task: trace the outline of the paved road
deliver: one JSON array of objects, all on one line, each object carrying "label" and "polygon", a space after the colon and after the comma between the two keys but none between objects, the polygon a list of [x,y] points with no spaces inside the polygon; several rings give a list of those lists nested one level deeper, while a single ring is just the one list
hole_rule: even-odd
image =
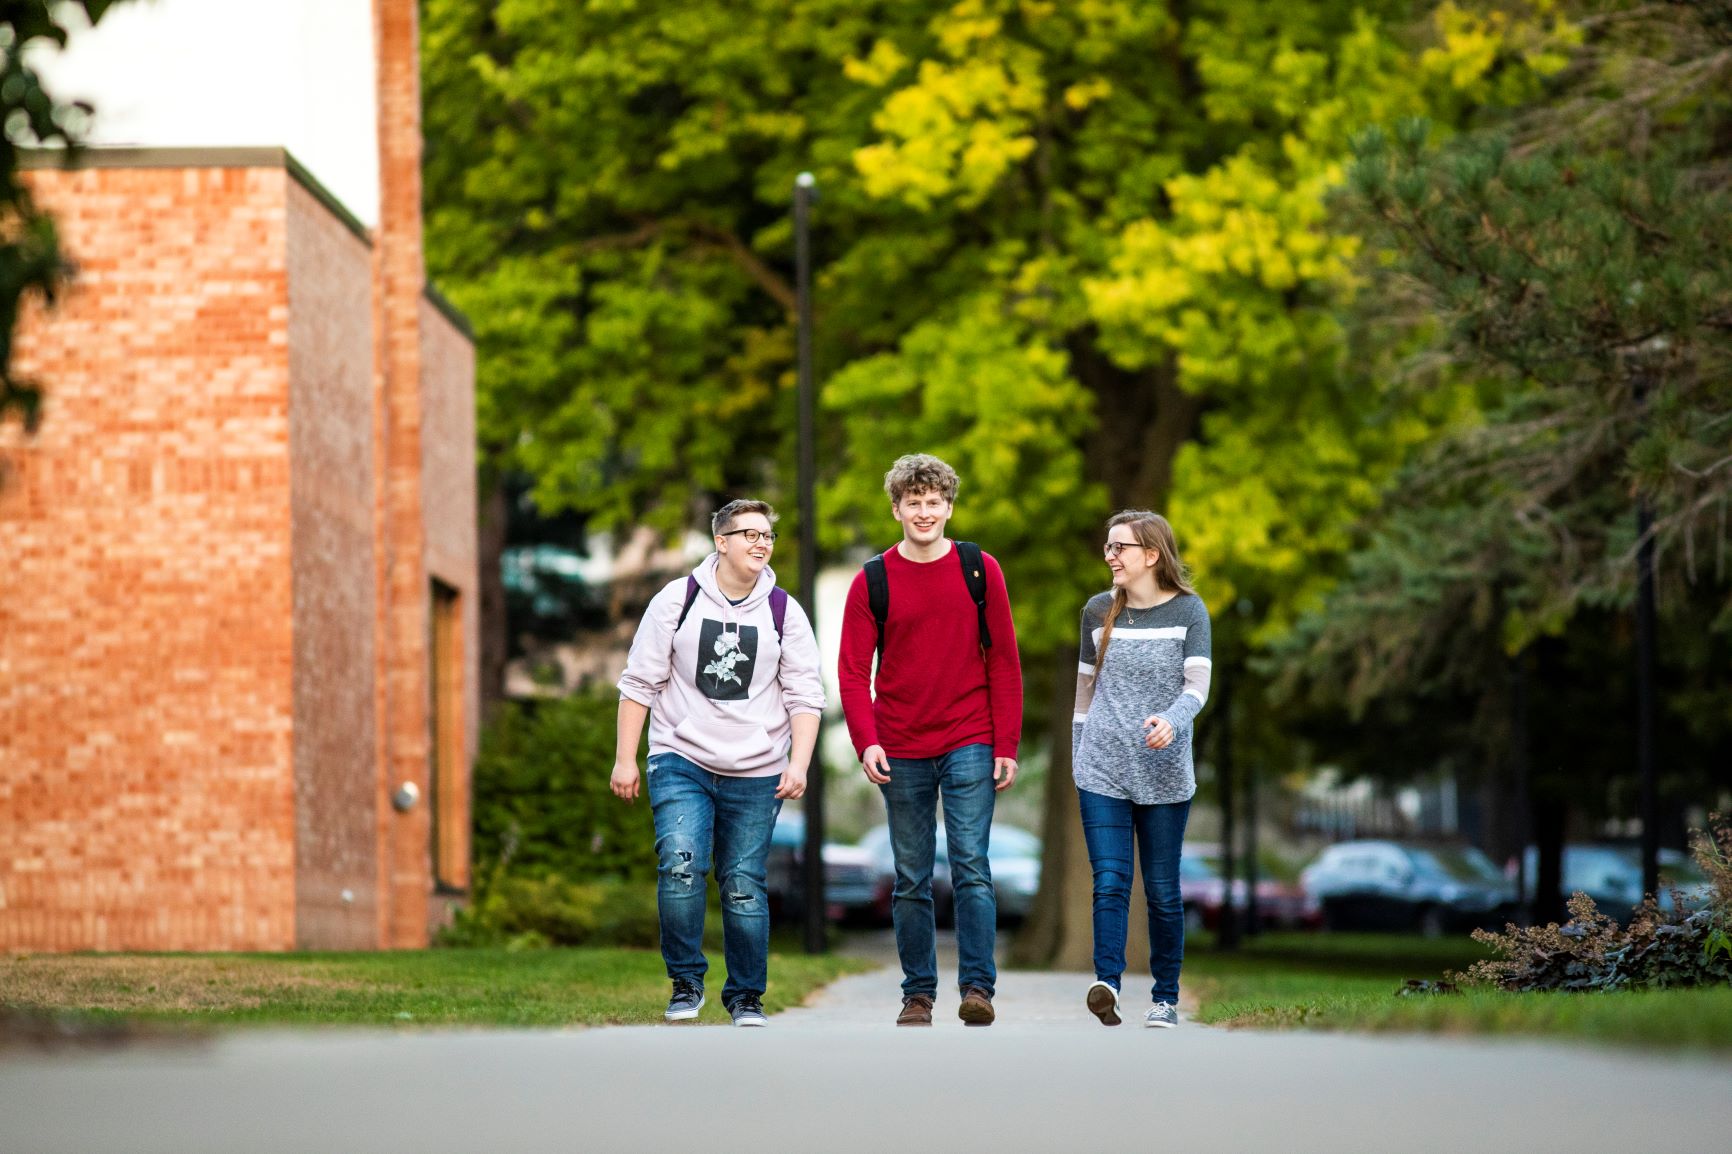
[{"label": "paved road", "polygon": [[0,1057],[0,1150],[7,1154],[119,1152],[294,1154],[591,1151],[719,1152],[824,1151],[895,1154],[1081,1150],[1349,1152],[1618,1152],[1723,1149],[1732,1127],[1732,1064],[1545,1045],[1212,1030],[1187,1023],[1176,1031],[1101,1027],[1079,1009],[1087,975],[1011,974],[1001,977],[999,1025],[974,1030],[954,1021],[954,994],[940,1000],[940,1024],[923,1032],[893,1028],[898,975],[887,970],[847,979],[759,1031],[685,1026],[550,1032],[248,1032],[225,1035],[206,1048],[133,1048],[112,1054]]}]

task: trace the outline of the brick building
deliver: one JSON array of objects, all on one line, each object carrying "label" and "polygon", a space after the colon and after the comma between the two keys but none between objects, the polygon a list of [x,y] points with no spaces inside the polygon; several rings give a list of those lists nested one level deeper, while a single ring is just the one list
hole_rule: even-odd
[{"label": "brick building", "polygon": [[30,173],[34,193],[56,217],[78,273],[61,302],[21,325],[15,358],[45,389],[44,423],[36,437],[0,432],[0,949],[40,950],[418,947],[468,877],[468,768],[477,734],[477,579],[472,340],[462,319],[425,284],[421,245],[419,104],[414,0],[376,3],[378,224],[368,229],[282,148],[91,149],[73,172],[45,164]]}]

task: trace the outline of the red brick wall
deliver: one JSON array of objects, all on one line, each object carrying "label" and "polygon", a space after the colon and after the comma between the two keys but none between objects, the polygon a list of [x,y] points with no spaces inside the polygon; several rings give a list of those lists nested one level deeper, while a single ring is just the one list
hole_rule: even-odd
[{"label": "red brick wall", "polygon": [[34,317],[20,331],[19,364],[46,383],[46,420],[32,443],[4,433],[9,471],[0,497],[0,829],[0,946],[29,949],[274,949],[294,944],[295,835],[292,764],[288,295],[284,260],[286,171],[259,168],[109,169],[31,174],[80,269],[77,283],[48,318]]},{"label": "red brick wall", "polygon": [[378,944],[376,808],[378,804],[374,695],[373,358],[370,246],[297,182],[290,182],[287,207],[288,329],[292,509],[294,774],[296,787],[296,945],[306,948],[365,948]]},{"label": "red brick wall", "polygon": [[459,655],[463,692],[460,731],[462,779],[454,784],[461,795],[461,827],[464,832],[459,875],[444,879],[458,886],[468,886],[468,767],[472,762],[479,736],[479,591],[474,393],[475,357],[472,341],[425,297],[421,304],[423,424],[422,428],[423,484],[428,573],[458,593],[461,620]]},{"label": "red brick wall", "polygon": [[[384,536],[383,566],[378,572],[382,761],[381,795],[410,782],[428,797],[429,717],[428,639],[431,612],[423,506],[420,312],[425,284],[421,206],[421,129],[415,0],[374,0],[381,202],[374,247],[375,327],[382,337],[376,346],[375,385],[377,391],[375,452],[384,465],[376,501]],[[380,836],[384,849],[382,937],[391,947],[410,948],[426,944],[432,880],[429,807],[424,802],[402,814],[381,809]]]}]

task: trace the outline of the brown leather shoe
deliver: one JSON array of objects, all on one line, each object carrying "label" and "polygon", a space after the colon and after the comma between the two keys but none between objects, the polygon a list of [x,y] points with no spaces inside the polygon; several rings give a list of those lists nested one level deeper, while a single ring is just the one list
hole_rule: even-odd
[{"label": "brown leather shoe", "polygon": [[925,995],[912,995],[904,998],[902,1010],[897,1019],[896,1026],[932,1026],[933,998]]},{"label": "brown leather shoe", "polygon": [[964,992],[958,1012],[961,1020],[969,1026],[989,1026],[995,1021],[995,1014],[990,995],[980,988],[970,986]]}]

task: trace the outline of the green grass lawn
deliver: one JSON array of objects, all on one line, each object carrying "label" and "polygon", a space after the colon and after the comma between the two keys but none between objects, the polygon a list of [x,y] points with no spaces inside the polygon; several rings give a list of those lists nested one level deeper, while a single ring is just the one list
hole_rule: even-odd
[{"label": "green grass lawn", "polygon": [[[0,958],[0,1007],[17,1018],[64,1015],[82,1019],[211,1024],[316,1024],[543,1027],[660,1022],[669,988],[659,953],[645,950],[584,948],[513,951],[477,949],[347,953],[42,955]],[[814,990],[844,974],[870,968],[870,964],[837,955],[777,954],[771,956],[765,1006],[771,1012],[798,1005]],[[725,974],[714,955],[707,985],[712,994],[701,1021],[727,1022],[719,997]]]},{"label": "green grass lawn", "polygon": [[1188,941],[1183,980],[1202,1004],[1196,1020],[1220,1026],[1515,1035],[1550,1035],[1617,1044],[1732,1052],[1732,988],[1581,994],[1516,994],[1468,986],[1460,996],[1395,997],[1394,991],[1408,978],[1435,980],[1489,954],[1466,937],[1432,940],[1390,935],[1328,934],[1269,934],[1261,936],[1236,955],[1217,953],[1206,936]]}]

